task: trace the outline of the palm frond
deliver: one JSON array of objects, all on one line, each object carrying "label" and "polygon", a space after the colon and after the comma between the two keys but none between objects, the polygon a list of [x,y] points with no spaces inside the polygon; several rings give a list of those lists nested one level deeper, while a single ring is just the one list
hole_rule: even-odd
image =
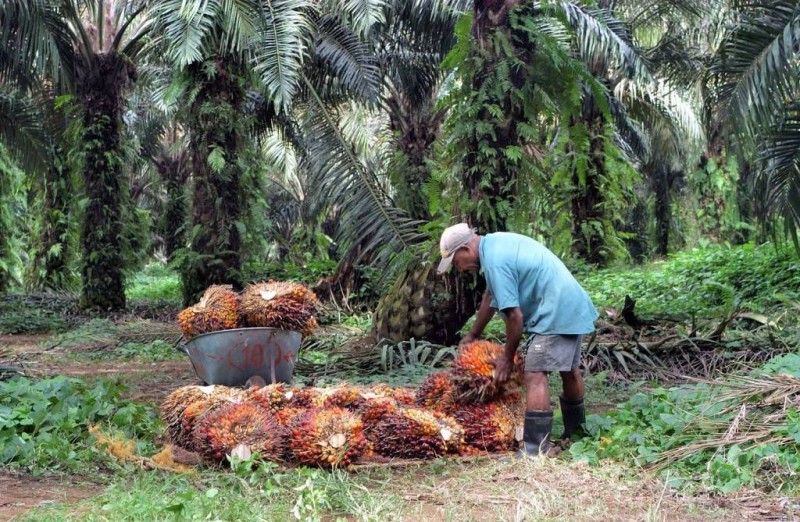
[{"label": "palm frond", "polygon": [[756,179],[756,195],[765,215],[772,218],[782,217],[791,230],[800,229],[800,102],[792,102],[785,107],[781,123],[766,138],[760,149],[760,163],[763,167]]},{"label": "palm frond", "polygon": [[220,0],[164,0],[157,5],[154,11],[160,28],[168,44],[168,57],[170,61],[180,67],[202,60],[206,56],[207,48],[211,42],[206,40],[215,36],[215,30],[222,17],[222,5]]},{"label": "palm frond", "polygon": [[254,70],[263,84],[267,94],[278,109],[285,109],[289,107],[301,81],[303,61],[308,47],[308,40],[312,31],[310,13],[313,4],[306,0],[261,0],[259,8],[258,34],[253,56]]},{"label": "palm frond", "polygon": [[798,61],[798,49],[800,45],[800,7],[795,0],[776,0],[767,4],[760,2],[742,2],[739,6],[740,18],[735,28],[723,44],[712,70],[717,86],[715,96],[719,104],[721,117],[729,123],[735,123],[740,129],[740,136],[746,140],[755,138],[762,128],[768,127],[785,102],[797,97],[800,68]]},{"label": "palm frond", "polygon": [[363,38],[366,38],[375,25],[385,22],[385,12],[387,7],[391,0],[335,0],[331,6],[331,12],[341,14],[348,22],[351,28],[359,35]]},{"label": "palm frond", "polygon": [[0,84],[0,140],[9,150],[17,161],[27,170],[31,172],[40,172],[47,167],[47,155],[42,152],[48,150],[49,139],[46,131],[42,124],[44,118],[38,102],[19,90]]},{"label": "palm frond", "polygon": [[651,77],[641,52],[634,48],[624,26],[604,10],[591,8],[581,4],[572,2],[560,2],[552,4],[535,3],[546,14],[562,19],[574,32],[578,54],[587,64],[593,64],[600,60],[606,64],[606,68],[612,71],[617,70],[623,73],[625,77],[647,78]]},{"label": "palm frond", "polygon": [[319,22],[315,53],[318,60],[315,64],[315,76],[321,76],[333,79],[342,86],[344,90],[370,102],[376,101],[380,91],[381,76],[379,67],[368,46],[359,37],[336,18],[324,15]]},{"label": "palm frond", "polygon": [[439,65],[455,43],[455,24],[471,3],[464,0],[395,0],[387,13],[386,22],[379,32],[375,50],[388,83],[411,100],[428,100],[438,87],[445,73]]},{"label": "palm frond", "polygon": [[308,121],[303,127],[306,131],[306,142],[309,149],[304,153],[308,160],[311,178],[309,186],[313,188],[315,199],[337,205],[341,214],[339,243],[344,246],[349,258],[366,259],[383,266],[392,266],[401,252],[409,252],[412,246],[427,238],[419,232],[420,222],[410,219],[405,212],[393,206],[392,202],[374,175],[358,158],[337,124],[338,119],[332,108],[323,103],[310,83],[306,81],[314,103],[306,111]]},{"label": "palm frond", "polygon": [[0,78],[12,78],[22,89],[35,85],[41,76],[49,77],[56,83],[70,83],[74,73],[73,51],[73,42],[70,31],[63,14],[59,11],[57,3],[47,0],[4,0],[0,5]]}]

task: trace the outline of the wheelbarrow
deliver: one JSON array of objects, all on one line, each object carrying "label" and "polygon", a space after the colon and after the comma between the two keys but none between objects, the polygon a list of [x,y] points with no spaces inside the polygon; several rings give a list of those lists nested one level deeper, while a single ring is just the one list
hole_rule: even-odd
[{"label": "wheelbarrow", "polygon": [[259,376],[267,383],[276,383],[280,382],[291,384],[294,367],[302,337],[300,332],[261,327],[253,327],[218,331],[198,335],[186,343],[177,345],[177,349],[187,354],[198,377],[207,384],[231,386],[243,386],[251,377]]}]

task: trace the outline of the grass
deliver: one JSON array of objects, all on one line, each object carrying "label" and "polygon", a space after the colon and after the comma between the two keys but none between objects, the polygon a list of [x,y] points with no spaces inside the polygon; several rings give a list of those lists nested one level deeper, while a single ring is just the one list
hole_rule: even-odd
[{"label": "grass", "polygon": [[127,281],[126,292],[126,299],[132,302],[168,303],[178,306],[182,303],[181,285],[178,273],[161,263],[154,262],[145,266],[145,268],[133,276]]},{"label": "grass", "polygon": [[694,315],[711,316],[727,313],[733,307],[762,312],[794,302],[800,302],[800,256],[789,247],[778,248],[769,244],[759,246],[749,244],[733,247],[720,245],[676,253],[667,259],[636,268],[612,268],[583,273],[578,277],[597,307],[609,306],[622,308],[626,294],[637,301],[636,310],[645,314],[689,317]]},{"label": "grass", "polygon": [[286,470],[266,465],[255,470],[239,469],[236,473],[205,471],[192,475],[170,475],[162,473],[138,471],[121,476],[101,495],[76,505],[35,509],[20,520],[26,521],[187,520],[388,520],[594,520],[662,520],[666,518],[684,520],[729,520],[732,513],[696,502],[682,502],[668,493],[660,483],[648,477],[627,478],[622,468],[611,465],[595,468],[553,459],[500,461],[496,459],[473,460],[442,460],[411,465],[401,468],[375,467],[352,472],[325,471],[302,468]]}]

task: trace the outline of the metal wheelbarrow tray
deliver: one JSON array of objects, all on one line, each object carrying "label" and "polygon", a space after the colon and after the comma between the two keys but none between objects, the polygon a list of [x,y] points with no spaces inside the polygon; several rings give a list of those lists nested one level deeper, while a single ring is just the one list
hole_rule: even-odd
[{"label": "metal wheelbarrow tray", "polygon": [[178,349],[187,354],[198,377],[207,384],[234,386],[243,386],[250,377],[258,376],[268,383],[284,382],[290,385],[297,355],[302,339],[300,332],[261,327],[225,330],[198,335],[183,345],[179,345]]}]

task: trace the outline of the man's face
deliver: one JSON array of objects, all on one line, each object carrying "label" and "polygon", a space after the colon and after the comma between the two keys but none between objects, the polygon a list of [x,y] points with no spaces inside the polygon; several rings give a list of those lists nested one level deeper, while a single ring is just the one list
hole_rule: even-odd
[{"label": "man's face", "polygon": [[478,257],[470,244],[461,248],[455,252],[452,263],[456,270],[460,272],[477,271],[479,268]]}]

